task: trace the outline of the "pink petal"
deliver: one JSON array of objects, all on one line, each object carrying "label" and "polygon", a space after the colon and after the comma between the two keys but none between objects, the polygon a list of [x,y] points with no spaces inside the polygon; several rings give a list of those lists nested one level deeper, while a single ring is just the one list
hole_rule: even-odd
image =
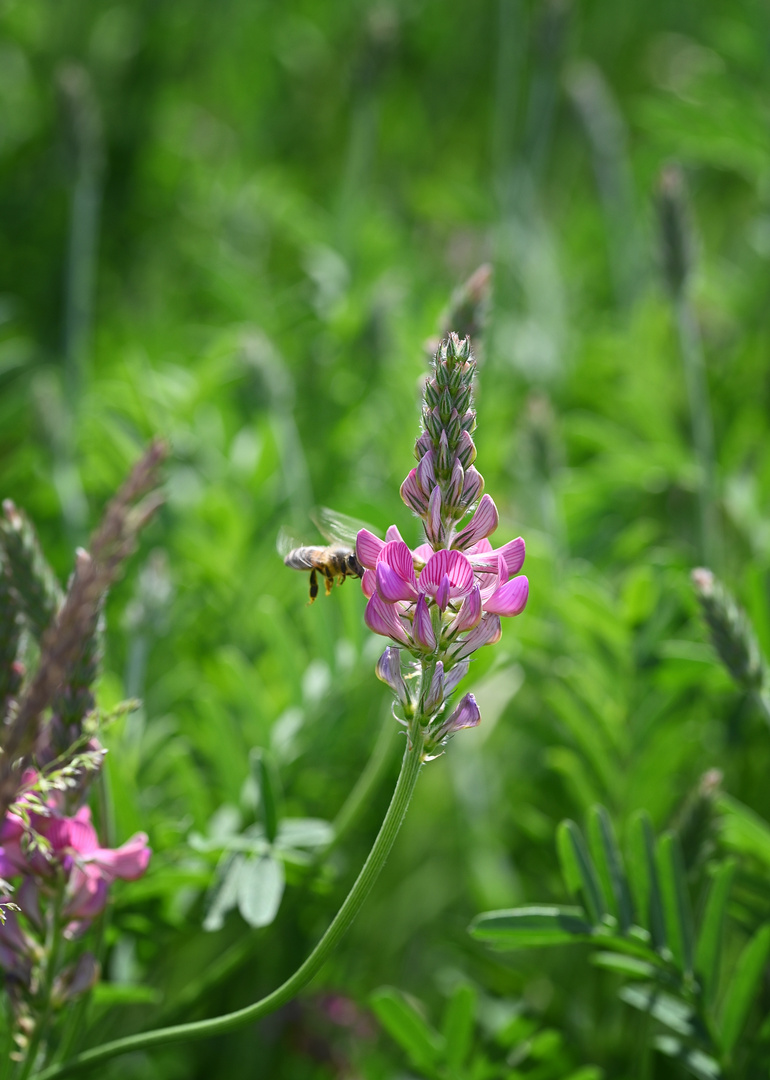
[{"label": "pink petal", "polygon": [[490,495],[484,494],[470,522],[458,535],[453,542],[453,546],[458,549],[463,549],[476,543],[481,539],[489,536],[497,528],[499,517],[495,504]]},{"label": "pink petal", "polygon": [[400,490],[401,498],[408,507],[420,516],[426,512],[427,508],[427,499],[420,486],[417,479],[417,469],[413,468],[409,473],[403,483]]},{"label": "pink petal", "polygon": [[53,823],[47,837],[55,851],[68,847],[72,849],[79,854],[86,855],[99,848],[99,842],[96,832],[90,822],[74,819]]},{"label": "pink petal", "polygon": [[494,644],[500,639],[502,632],[500,616],[490,613],[483,616],[481,621],[477,627],[469,633],[465,639],[458,642],[457,646],[452,651],[453,657],[458,660],[468,657],[478,649],[488,644]]},{"label": "pink petal", "polygon": [[451,585],[449,577],[446,573],[439,584],[435,597],[437,606],[443,611],[445,611],[450,599],[451,593]]},{"label": "pink petal", "polygon": [[95,867],[103,878],[110,884],[115,878],[132,881],[142,876],[147,868],[152,851],[147,845],[148,838],[146,833],[137,833],[118,849],[99,848],[88,856],[89,867]]},{"label": "pink petal", "polygon": [[470,630],[477,626],[483,615],[481,592],[477,584],[465,599],[457,616],[452,623],[449,631],[452,635]]},{"label": "pink petal", "polygon": [[521,576],[511,580],[500,586],[484,604],[485,611],[495,614],[507,616],[515,616],[522,612],[527,603],[529,586],[527,577]]},{"label": "pink petal", "polygon": [[379,594],[386,602],[393,603],[397,601],[413,599],[417,591],[384,561],[377,564],[376,575],[377,590]]},{"label": "pink petal", "polygon": [[373,595],[376,590],[376,575],[374,571],[368,568],[364,573],[361,583],[362,590],[365,596],[369,598]]},{"label": "pink petal", "polygon": [[460,681],[464,678],[468,671],[470,666],[469,660],[465,659],[456,664],[445,676],[444,685],[444,693],[446,699],[454,692]]},{"label": "pink petal", "polygon": [[425,713],[429,714],[435,711],[444,699],[444,670],[442,661],[436,663],[430,686],[426,695],[423,701],[423,709]]},{"label": "pink petal", "polygon": [[506,544],[498,550],[504,557],[506,561],[509,577],[517,573],[521,568],[525,560],[526,547],[525,542],[521,536]]},{"label": "pink petal", "polygon": [[434,552],[434,550],[430,544],[426,543],[419,546],[412,551],[413,558],[413,562],[425,565]]},{"label": "pink petal", "polygon": [[436,739],[443,739],[459,730],[478,726],[481,720],[481,714],[473,694],[466,694],[462,699],[456,709],[451,715],[441,726],[436,733]]},{"label": "pink petal", "polygon": [[422,459],[417,468],[417,480],[421,490],[427,499],[436,484],[436,480],[433,451],[429,451]]},{"label": "pink petal", "polygon": [[468,506],[474,502],[482,493],[484,486],[484,481],[483,477],[473,465],[465,470],[462,494],[462,504]]},{"label": "pink petal", "polygon": [[386,532],[386,542],[404,542],[402,537],[396,525],[390,525]]},{"label": "pink petal", "polygon": [[365,611],[365,623],[374,632],[392,638],[403,645],[409,645],[409,641],[393,605],[388,603],[376,593],[370,598]]},{"label": "pink petal", "polygon": [[412,634],[415,644],[424,651],[431,652],[435,650],[437,642],[425,596],[421,594],[418,598],[415,608]]},{"label": "pink petal", "polygon": [[433,553],[427,562],[419,577],[418,587],[421,592],[434,596],[438,589],[445,575],[449,577],[451,597],[464,596],[468,594],[473,586],[474,580],[473,570],[467,558],[459,551],[442,549]]},{"label": "pink petal", "polygon": [[449,487],[447,494],[450,505],[455,506],[459,505],[460,498],[462,493],[464,478],[464,472],[459,460],[455,458],[450,479]]},{"label": "pink petal", "polygon": [[69,918],[80,920],[93,918],[101,912],[106,904],[108,893],[108,882],[102,877],[86,872],[76,870],[70,880],[69,887],[71,894],[64,908],[64,915]]},{"label": "pink petal", "polygon": [[431,493],[428,506],[428,514],[425,524],[425,529],[428,540],[432,545],[437,545],[442,542],[443,534],[441,515],[441,491],[439,486],[436,486]]},{"label": "pink petal", "polygon": [[374,569],[379,553],[384,546],[384,542],[369,531],[365,529],[361,529],[358,533],[356,539],[356,554],[358,559],[362,566],[369,569]]}]

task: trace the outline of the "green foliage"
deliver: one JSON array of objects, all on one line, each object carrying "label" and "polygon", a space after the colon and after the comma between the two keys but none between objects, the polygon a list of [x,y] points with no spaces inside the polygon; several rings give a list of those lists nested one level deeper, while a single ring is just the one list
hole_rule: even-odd
[{"label": "green foliage", "polygon": [[[606,809],[596,806],[589,815],[588,832],[595,841],[590,852],[575,822],[563,822],[558,831],[558,851],[566,888],[584,907],[527,907],[478,915],[471,927],[473,937],[498,949],[518,949],[536,946],[587,943],[593,947],[592,959],[595,964],[634,981],[620,986],[619,995],[624,1002],[656,1019],[667,1032],[654,1038],[656,1048],[680,1061],[698,1078],[734,1076],[734,1050],[757,1006],[758,989],[770,955],[770,923],[759,928],[745,945],[730,973],[719,982],[725,946],[725,915],[736,864],[729,860],[716,868],[706,891],[704,911],[697,934],[690,904],[690,894],[677,835],[666,831],[656,842],[647,816],[637,813],[632,823],[629,862],[636,870],[636,888],[632,890]],[[755,1059],[756,1068],[769,1051],[761,1034],[742,1048],[742,1056]]]},{"label": "green foliage", "polygon": [[[147,878],[115,889],[98,1003],[75,1022],[74,1050],[172,1019],[208,1017],[272,989],[315,945],[365,856],[386,806],[401,737],[380,738],[389,709],[355,581],[306,608],[307,582],[281,565],[274,542],[281,526],[313,542],[310,509],[318,503],[419,538],[397,492],[411,461],[425,342],[439,331],[451,295],[482,263],[493,265],[493,290],[480,368],[478,465],[502,515],[497,539],[525,536],[532,600],[467,677],[484,721],[433,764],[379,885],[317,987],[364,1003],[374,985],[397,984],[437,1015],[447,973],[460,971],[493,1010],[525,1001],[511,1045],[557,1030],[580,1062],[594,1062],[612,1077],[644,1076],[642,1013],[619,1001],[615,989],[651,981],[578,963],[581,948],[671,974],[679,1000],[689,953],[707,1014],[718,1018],[740,954],[770,917],[770,742],[757,693],[757,654],[770,655],[770,486],[767,287],[770,246],[766,79],[767,10],[759,3],[582,5],[533,1],[247,4],[9,0],[0,7],[0,494],[26,510],[60,583],[121,476],[153,433],[170,438],[165,505],[106,604],[108,634],[96,705],[102,717],[128,696],[142,703],[107,729],[105,820],[116,843],[146,829],[154,852]],[[301,1080],[356,1074],[391,1080],[405,1068],[351,1021],[340,1022],[312,996],[262,1028],[109,1065],[104,1079],[250,1077],[257,1052],[265,1075]],[[713,463],[697,454],[683,354],[682,315],[664,282],[667,255],[655,209],[662,168],[678,161],[688,240],[684,297],[713,417]],[[701,499],[712,467],[713,571],[754,629],[742,686],[726,673],[700,616],[688,575],[706,562]],[[269,852],[287,882],[274,923],[252,930],[234,910],[217,933],[200,932],[219,868],[247,862],[259,881]],[[532,941],[571,939],[605,925],[615,944],[517,952],[508,963],[462,934],[472,912],[525,904],[528,896],[547,899],[510,929]],[[43,589],[27,615],[0,575],[0,699],[16,693],[56,593]],[[654,1070],[665,1080],[710,1068],[693,1040],[672,1031]],[[280,828],[299,818],[341,824],[332,844],[279,843]],[[282,781],[273,819],[257,794],[250,749],[260,746]],[[559,833],[571,903],[566,912],[551,847],[560,820],[582,820],[596,803],[583,834]],[[759,1067],[745,1052],[756,1011],[733,1047],[733,1074],[753,1080]],[[669,829],[679,834],[687,891],[676,891],[682,865],[653,838]],[[223,806],[238,810],[225,845],[211,833]],[[459,292],[454,317],[476,318]],[[692,897],[696,934],[689,937],[686,896]],[[751,998],[769,1011],[763,983]]]}]

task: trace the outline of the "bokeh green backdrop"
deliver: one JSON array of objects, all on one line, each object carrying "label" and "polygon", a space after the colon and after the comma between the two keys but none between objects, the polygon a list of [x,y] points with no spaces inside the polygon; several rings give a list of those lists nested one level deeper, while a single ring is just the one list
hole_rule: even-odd
[{"label": "bokeh green backdrop", "polygon": [[564,956],[493,961],[464,936],[469,917],[483,908],[562,897],[552,845],[555,823],[602,800],[621,822],[640,805],[666,825],[707,767],[722,767],[727,788],[768,817],[768,743],[759,721],[714,663],[696,618],[687,572],[704,558],[698,531],[698,472],[675,320],[663,284],[654,194],[662,166],[678,160],[689,184],[696,249],[692,296],[702,336],[718,455],[719,538],[714,558],[769,644],[770,458],[767,447],[770,150],[766,58],[770,17],[760,2],[516,2],[315,3],[1,0],[0,7],[0,492],[29,510],[62,579],[108,497],[151,434],[170,440],[166,506],[111,600],[103,703],[137,695],[144,707],[106,735],[119,838],[147,828],[156,851],[150,876],[118,894],[107,973],[118,986],[150,985],[151,997],[97,1013],[89,1042],[146,1025],[231,944],[249,935],[242,962],[186,1008],[190,1018],[241,1004],[280,981],[320,933],[369,845],[398,763],[395,736],[385,776],[321,879],[292,886],[274,926],[250,933],[235,915],[217,935],[200,933],[206,875],[185,842],[222,804],[238,802],[252,746],[268,748],[279,769],[288,812],[333,818],[368,759],[389,706],[372,670],[378,647],[362,624],[363,600],[354,582],[308,609],[305,580],[284,569],[273,547],[281,524],[313,539],[308,510],[318,503],[418,537],[397,490],[410,464],[424,351],[452,289],[485,260],[494,264],[494,298],[484,343],[479,394],[478,464],[502,513],[498,536],[526,536],[531,605],[471,672],[485,719],[428,769],[396,852],[361,919],[305,1003],[240,1036],[110,1065],[110,1077],[256,1076],[297,1077],[397,1076],[404,1063],[388,1041],[331,1021],[318,994],[324,986],[365,1005],[368,992],[387,980],[435,1005],[460,971],[490,997],[563,1028],[573,1068],[591,1062],[620,1077],[631,1064],[637,1021],[613,996],[611,980]]}]

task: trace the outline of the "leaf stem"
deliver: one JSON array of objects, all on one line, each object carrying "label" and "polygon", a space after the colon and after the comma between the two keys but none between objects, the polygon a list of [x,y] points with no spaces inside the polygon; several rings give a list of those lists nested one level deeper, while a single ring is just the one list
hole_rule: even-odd
[{"label": "leaf stem", "polygon": [[293,999],[318,971],[357,915],[390,853],[408,807],[421,769],[425,735],[418,721],[411,726],[410,737],[392,799],[371,850],[353,886],[322,938],[304,962],[282,985],[262,999],[239,1010],[214,1018],[135,1034],[82,1052],[68,1062],[50,1067],[37,1074],[37,1080],[54,1080],[77,1073],[124,1053],[225,1033],[255,1021]]}]

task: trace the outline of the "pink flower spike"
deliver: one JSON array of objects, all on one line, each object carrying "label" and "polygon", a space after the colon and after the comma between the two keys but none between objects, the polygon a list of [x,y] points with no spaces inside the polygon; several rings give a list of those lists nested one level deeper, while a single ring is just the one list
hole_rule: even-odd
[{"label": "pink flower spike", "polygon": [[527,576],[521,576],[513,579],[500,586],[484,603],[485,610],[493,614],[502,615],[510,617],[520,614],[524,609],[527,603],[529,587]]},{"label": "pink flower spike", "polygon": [[489,536],[496,530],[499,520],[499,516],[494,502],[489,494],[484,494],[470,522],[457,536],[453,542],[453,547],[462,550],[475,544],[480,540]]},{"label": "pink flower spike", "polygon": [[473,567],[463,553],[453,550],[440,549],[432,554],[421,573],[418,582],[419,592],[435,596],[445,576],[449,578],[450,590],[450,598],[466,597],[474,585]]},{"label": "pink flower spike", "polygon": [[402,500],[413,511],[420,516],[426,512],[427,508],[427,499],[421,489],[417,479],[417,469],[413,468],[409,473],[401,486],[400,492]]},{"label": "pink flower spike", "polygon": [[435,650],[437,642],[425,596],[421,594],[418,598],[414,611],[414,618],[412,634],[415,644],[422,650],[430,653]]},{"label": "pink flower spike", "polygon": [[451,593],[451,585],[449,577],[445,573],[436,591],[435,599],[437,605],[442,612],[445,611],[450,599]]},{"label": "pink flower spike", "polygon": [[390,525],[386,532],[386,542],[397,542],[404,543],[403,539],[396,525]]},{"label": "pink flower spike", "polygon": [[358,532],[356,539],[356,554],[359,561],[363,567],[373,570],[376,564],[378,555],[384,546],[384,542],[369,531],[370,530],[362,529]]},{"label": "pink flower spike", "polygon": [[398,618],[394,605],[387,603],[376,592],[368,601],[364,616],[366,624],[373,632],[389,637],[401,644],[406,645],[410,644],[403,626]]}]

